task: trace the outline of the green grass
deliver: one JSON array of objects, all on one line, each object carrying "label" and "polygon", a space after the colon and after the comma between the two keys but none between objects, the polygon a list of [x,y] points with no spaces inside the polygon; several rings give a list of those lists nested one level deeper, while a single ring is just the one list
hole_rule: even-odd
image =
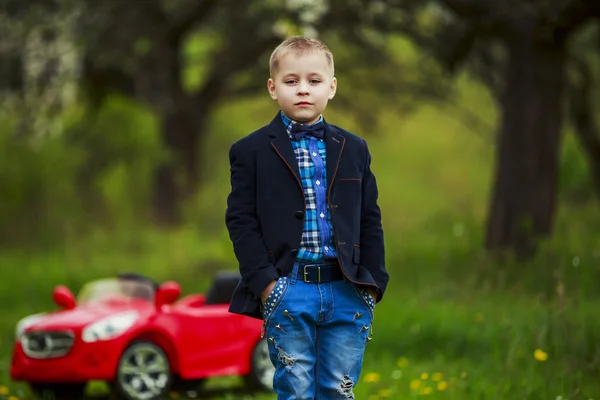
[{"label": "green grass", "polygon": [[[597,384],[600,324],[595,316],[600,300],[591,293],[598,293],[597,253],[581,251],[575,268],[566,248],[557,253],[558,244],[549,244],[538,259],[526,265],[499,265],[462,242],[470,240],[449,234],[451,226],[440,222],[437,234],[424,235],[429,241],[448,244],[422,252],[419,235],[389,241],[391,282],[385,300],[377,306],[373,340],[368,345],[362,378],[356,389],[357,399],[400,399],[421,396],[444,399],[499,399],[598,398]],[[210,244],[212,239],[187,231],[169,237],[148,235],[140,240],[136,249],[118,248],[109,253],[97,242],[98,252],[88,252],[85,260],[72,253],[32,256],[27,260],[2,256],[1,266],[16,265],[13,273],[3,272],[2,299],[0,380],[8,383],[8,365],[13,325],[20,316],[52,307],[50,295],[53,284],[66,283],[76,289],[86,280],[126,269],[135,269],[162,279],[175,278],[183,281],[186,292],[205,290],[215,265],[200,262],[194,266],[195,259],[221,259],[224,267],[229,267],[229,257],[223,258],[218,239],[213,238],[213,252],[195,255],[190,250],[195,241]],[[235,379],[220,379],[213,382],[214,387],[235,386],[240,382]],[[533,355],[538,348],[548,355],[547,360],[539,361]],[[18,384],[9,384],[11,393],[20,393],[24,389]],[[594,223],[590,223],[589,230],[580,229],[579,234],[591,234]],[[274,399],[272,395],[255,399]]]},{"label": "green grass", "polygon": [[[583,202],[574,205],[561,201],[554,239],[544,244],[538,257],[526,263],[493,261],[480,250],[493,166],[492,132],[470,126],[451,109],[424,106],[416,115],[405,116],[381,111],[377,135],[368,139],[378,180],[386,235],[387,258],[391,281],[384,301],[377,305],[373,340],[368,345],[363,372],[355,391],[358,400],[426,398],[467,400],[490,399],[599,399],[598,381],[600,370],[600,323],[595,315],[599,307],[600,280],[597,266],[600,260],[600,214],[596,203]],[[228,187],[228,144],[273,116],[276,110],[265,100],[235,103],[219,111],[214,117],[212,134],[204,150],[207,157],[204,190],[190,206],[187,227],[165,234],[144,226],[122,225],[110,233],[99,228],[84,236],[69,233],[61,248],[0,251],[0,383],[5,383],[10,394],[27,397],[23,385],[9,381],[8,370],[15,322],[22,316],[51,308],[50,292],[55,284],[66,284],[75,290],[88,280],[130,269],[148,274],[158,280],[175,279],[183,282],[184,293],[205,292],[216,270],[237,268],[223,224],[223,215]],[[476,85],[465,84],[461,104],[475,111],[483,123],[493,127],[495,115],[491,101]],[[353,130],[352,120],[333,107],[326,117]],[[211,382],[213,388],[237,386],[238,379],[218,379]],[[572,142],[568,150],[569,157],[582,157]],[[221,395],[218,399],[239,399],[234,392]],[[118,204],[125,191],[112,197],[113,204]],[[273,400],[275,396],[263,395],[255,400]],[[534,358],[536,353],[548,356],[544,361]],[[7,397],[0,387],[0,398]],[[572,169],[569,178],[580,169]]]}]

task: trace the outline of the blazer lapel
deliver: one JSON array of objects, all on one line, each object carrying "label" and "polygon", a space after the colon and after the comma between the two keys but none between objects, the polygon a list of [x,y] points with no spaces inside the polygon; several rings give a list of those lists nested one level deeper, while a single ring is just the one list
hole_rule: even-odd
[{"label": "blazer lapel", "polygon": [[302,191],[302,186],[299,169],[295,154],[293,150],[292,145],[280,115],[278,113],[269,126],[270,127],[269,134],[273,139],[271,145],[282,160],[287,166],[290,171],[295,177]]},{"label": "blazer lapel", "polygon": [[325,124],[326,159],[327,181],[328,193],[330,193],[338,168],[345,143],[345,138],[327,124]]}]

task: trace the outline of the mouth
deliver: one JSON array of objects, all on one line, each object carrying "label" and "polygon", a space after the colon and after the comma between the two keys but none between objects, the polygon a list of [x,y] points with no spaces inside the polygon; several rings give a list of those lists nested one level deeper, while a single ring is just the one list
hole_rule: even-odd
[{"label": "mouth", "polygon": [[294,104],[297,106],[309,106],[313,104],[309,102],[308,102],[299,102]]}]

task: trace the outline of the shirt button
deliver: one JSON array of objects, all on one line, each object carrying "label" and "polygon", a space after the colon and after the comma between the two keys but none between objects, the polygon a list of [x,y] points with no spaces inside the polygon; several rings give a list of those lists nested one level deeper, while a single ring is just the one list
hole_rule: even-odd
[{"label": "shirt button", "polygon": [[320,185],[320,181],[318,180],[314,183],[316,183],[316,185]]},{"label": "shirt button", "polygon": [[323,214],[325,213],[321,213],[320,216],[322,218],[324,218],[325,215]]},{"label": "shirt button", "polygon": [[318,155],[316,154],[318,153],[314,152],[313,151],[312,156],[316,157]]},{"label": "shirt button", "polygon": [[329,247],[328,246],[324,246],[325,251],[326,250],[329,250]]}]

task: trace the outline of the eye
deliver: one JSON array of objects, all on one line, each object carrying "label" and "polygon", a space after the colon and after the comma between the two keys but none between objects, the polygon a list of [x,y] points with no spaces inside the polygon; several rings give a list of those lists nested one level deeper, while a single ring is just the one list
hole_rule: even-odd
[{"label": "eye", "polygon": [[295,84],[297,81],[293,79],[288,79],[290,80],[286,80],[285,83],[289,85]]},{"label": "eye", "polygon": [[321,81],[318,79],[313,79],[309,81],[311,82],[309,83],[314,84],[319,84]]}]

